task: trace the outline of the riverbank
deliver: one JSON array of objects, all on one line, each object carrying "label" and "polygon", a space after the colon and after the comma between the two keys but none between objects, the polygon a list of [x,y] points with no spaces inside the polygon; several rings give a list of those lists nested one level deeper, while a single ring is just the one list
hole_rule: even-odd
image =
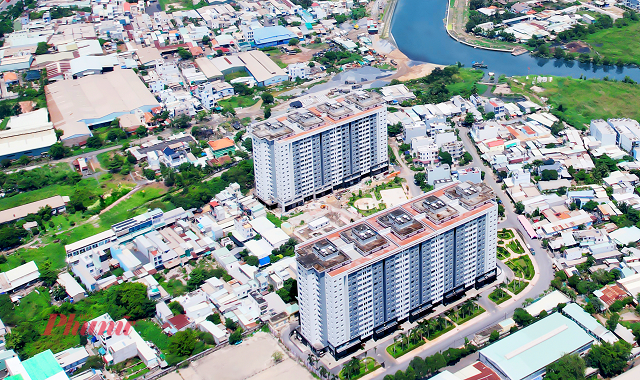
[{"label": "riverbank", "polygon": [[[464,15],[465,11],[468,6],[466,0],[454,0],[447,1],[447,11],[445,21],[445,29],[448,35],[456,41],[471,47],[476,48],[499,52],[508,52],[510,53],[520,45],[507,42],[491,41],[491,42],[475,37],[468,41],[462,36],[465,25],[465,19]],[[495,45],[506,45],[506,47],[499,47]],[[482,44],[492,44],[488,46]]]},{"label": "riverbank", "polygon": [[636,82],[640,82],[640,69],[632,67],[596,66],[575,61],[562,61],[533,56],[529,54],[514,56],[509,53],[492,51],[474,47],[458,42],[448,35],[443,19],[447,16],[447,0],[397,0],[390,27],[393,40],[402,53],[412,62],[426,62],[443,65],[451,65],[459,62],[468,67],[474,62],[483,62],[488,66],[487,70],[495,73],[497,77],[503,74],[507,76],[548,75],[567,77],[605,78],[621,80],[628,76]]},{"label": "riverbank", "polygon": [[381,35],[380,33],[380,38],[384,39],[388,39],[390,43],[394,45],[397,48],[395,41],[391,32],[391,26],[393,19],[398,0],[391,0],[388,6],[388,10],[385,13],[382,21],[384,26]]}]

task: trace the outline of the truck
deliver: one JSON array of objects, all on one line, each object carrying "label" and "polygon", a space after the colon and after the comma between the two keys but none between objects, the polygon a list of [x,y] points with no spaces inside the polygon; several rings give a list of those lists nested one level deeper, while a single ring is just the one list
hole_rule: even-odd
[{"label": "truck", "polygon": [[526,246],[528,250],[529,250],[531,254],[535,256],[535,252],[533,248],[532,248],[530,244],[527,243]]}]

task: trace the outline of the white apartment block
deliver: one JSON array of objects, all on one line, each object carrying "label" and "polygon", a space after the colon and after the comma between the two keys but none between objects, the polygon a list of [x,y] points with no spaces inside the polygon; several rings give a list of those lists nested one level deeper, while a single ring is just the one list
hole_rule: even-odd
[{"label": "white apartment block", "polygon": [[590,135],[594,137],[601,142],[601,146],[616,146],[616,133],[614,129],[605,121],[600,119],[601,120],[591,120],[590,125]]},{"label": "white apartment block", "polygon": [[252,125],[250,131],[252,137],[257,197],[269,205],[278,205],[285,211],[302,204],[306,201],[326,194],[337,188],[350,186],[359,182],[361,178],[385,171],[388,167],[387,140],[387,111],[383,100],[377,93],[357,92],[323,103],[316,104],[306,109],[296,111]]},{"label": "white apartment block", "polygon": [[296,259],[298,267],[298,285],[301,326],[299,332],[305,342],[317,353],[327,351],[337,358],[345,356],[359,348],[362,342],[372,337],[380,338],[396,330],[397,325],[406,320],[415,321],[438,304],[451,302],[459,298],[471,287],[479,288],[496,279],[497,220],[498,214],[493,192],[484,184],[454,182],[448,186],[435,190],[388,210],[383,211],[296,247]]}]

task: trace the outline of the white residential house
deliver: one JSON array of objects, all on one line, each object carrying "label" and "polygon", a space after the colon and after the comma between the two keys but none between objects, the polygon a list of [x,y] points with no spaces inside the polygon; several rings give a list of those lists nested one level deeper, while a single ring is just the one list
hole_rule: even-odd
[{"label": "white residential house", "polygon": [[194,96],[199,99],[203,107],[208,110],[216,106],[216,101],[225,97],[234,95],[234,90],[232,85],[226,82],[221,82],[218,81],[214,82],[209,82],[199,85],[194,92]]},{"label": "white residential house", "polygon": [[306,79],[308,74],[308,68],[306,63],[302,62],[301,63],[297,63],[289,64],[287,67],[287,73],[289,77],[289,80],[293,81],[297,78]]},{"label": "white residential house", "polygon": [[[117,322],[113,321],[109,314],[105,314],[89,322],[94,327],[90,327],[89,333],[94,336],[102,346],[106,352],[103,357],[106,363],[110,365],[116,364],[137,356],[150,368],[155,367],[159,365],[159,360],[154,350],[146,343],[129,323],[124,319]],[[115,334],[118,322],[121,326],[128,325],[127,329],[128,334]],[[116,326],[113,330],[107,326]],[[121,332],[124,329],[120,328]]]},{"label": "white residential house", "polygon": [[497,98],[491,98],[486,104],[485,102],[484,108],[486,113],[493,112],[496,118],[501,117],[505,115],[505,105],[503,101]]},{"label": "white residential house", "polygon": [[85,298],[86,294],[84,290],[80,284],[68,273],[61,273],[58,277],[57,281],[65,290],[68,296],[71,298],[73,302],[77,302]]}]

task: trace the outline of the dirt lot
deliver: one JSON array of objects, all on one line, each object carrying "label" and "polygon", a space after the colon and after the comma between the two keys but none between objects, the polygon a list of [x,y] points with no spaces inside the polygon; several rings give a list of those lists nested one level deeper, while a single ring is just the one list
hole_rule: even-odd
[{"label": "dirt lot", "polygon": [[275,365],[271,357],[275,351],[283,352],[282,348],[278,345],[276,339],[267,333],[259,332],[238,346],[226,347],[193,363],[188,367],[166,375],[161,379],[166,380],[239,380],[247,379],[264,380],[270,379],[287,380],[314,380],[306,369],[290,358],[285,353],[283,361]]}]

